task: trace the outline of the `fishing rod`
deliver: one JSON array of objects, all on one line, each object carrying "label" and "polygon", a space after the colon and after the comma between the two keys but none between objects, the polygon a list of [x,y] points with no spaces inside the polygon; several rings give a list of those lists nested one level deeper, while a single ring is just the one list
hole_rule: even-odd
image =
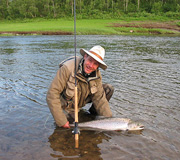
[{"label": "fishing rod", "polygon": [[74,47],[75,51],[74,49],[75,55],[75,124],[74,128],[75,140],[75,148],[79,148],[79,137],[78,122],[78,101],[77,86],[77,81],[76,74],[77,76],[76,65],[76,1],[74,0]]}]

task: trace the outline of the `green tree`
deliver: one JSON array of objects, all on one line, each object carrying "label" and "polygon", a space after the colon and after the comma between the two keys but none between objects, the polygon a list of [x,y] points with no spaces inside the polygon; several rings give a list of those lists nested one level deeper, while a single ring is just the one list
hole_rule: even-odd
[{"label": "green tree", "polygon": [[[76,12],[79,17],[96,17],[100,18],[108,14],[114,18],[114,16],[117,17],[123,14],[130,13],[138,12],[160,14],[158,13],[175,12],[177,16],[180,11],[180,0],[76,0]],[[73,0],[0,0],[0,18],[3,19],[27,18],[32,18],[39,17],[50,18],[69,17],[73,17]]]},{"label": "green tree", "polygon": [[9,2],[8,0],[0,0],[0,18],[3,19],[7,17],[8,16],[8,12]]},{"label": "green tree", "polygon": [[153,3],[152,7],[151,12],[157,14],[162,11],[162,7],[163,3],[161,1]]}]

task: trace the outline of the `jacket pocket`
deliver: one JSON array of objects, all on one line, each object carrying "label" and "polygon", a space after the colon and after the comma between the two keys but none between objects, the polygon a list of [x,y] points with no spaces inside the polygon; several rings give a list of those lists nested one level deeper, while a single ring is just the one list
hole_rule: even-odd
[{"label": "jacket pocket", "polygon": [[90,84],[90,88],[91,94],[95,94],[96,93],[98,89],[97,88],[97,83],[95,81],[91,81]]}]

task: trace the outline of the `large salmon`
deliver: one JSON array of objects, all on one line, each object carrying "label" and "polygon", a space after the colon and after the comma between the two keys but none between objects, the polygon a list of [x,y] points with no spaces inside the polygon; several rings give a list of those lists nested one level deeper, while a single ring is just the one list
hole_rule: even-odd
[{"label": "large salmon", "polygon": [[110,131],[114,130],[119,131],[117,130],[122,130],[126,131],[127,130],[132,131],[145,129],[143,128],[145,127],[141,124],[136,122],[132,122],[130,119],[120,118],[108,118],[104,119],[96,120],[80,123],[78,125],[79,127],[95,129],[108,130],[112,130]]}]

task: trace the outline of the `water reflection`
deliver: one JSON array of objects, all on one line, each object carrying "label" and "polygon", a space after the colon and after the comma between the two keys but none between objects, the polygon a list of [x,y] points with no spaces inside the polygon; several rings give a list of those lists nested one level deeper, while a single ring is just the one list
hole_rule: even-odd
[{"label": "water reflection", "polygon": [[102,159],[100,150],[101,150],[98,146],[99,143],[100,145],[103,141],[107,141],[111,138],[107,136],[104,133],[95,131],[81,131],[80,137],[79,138],[79,142],[80,144],[78,149],[75,149],[74,136],[72,136],[72,130],[67,130],[69,131],[58,128],[56,128],[53,133],[49,138],[50,146],[54,151],[58,151],[63,155],[57,154],[58,155],[52,154],[51,155],[52,157],[63,158],[63,159],[70,158],[76,158],[89,159],[91,156],[91,159]]}]

